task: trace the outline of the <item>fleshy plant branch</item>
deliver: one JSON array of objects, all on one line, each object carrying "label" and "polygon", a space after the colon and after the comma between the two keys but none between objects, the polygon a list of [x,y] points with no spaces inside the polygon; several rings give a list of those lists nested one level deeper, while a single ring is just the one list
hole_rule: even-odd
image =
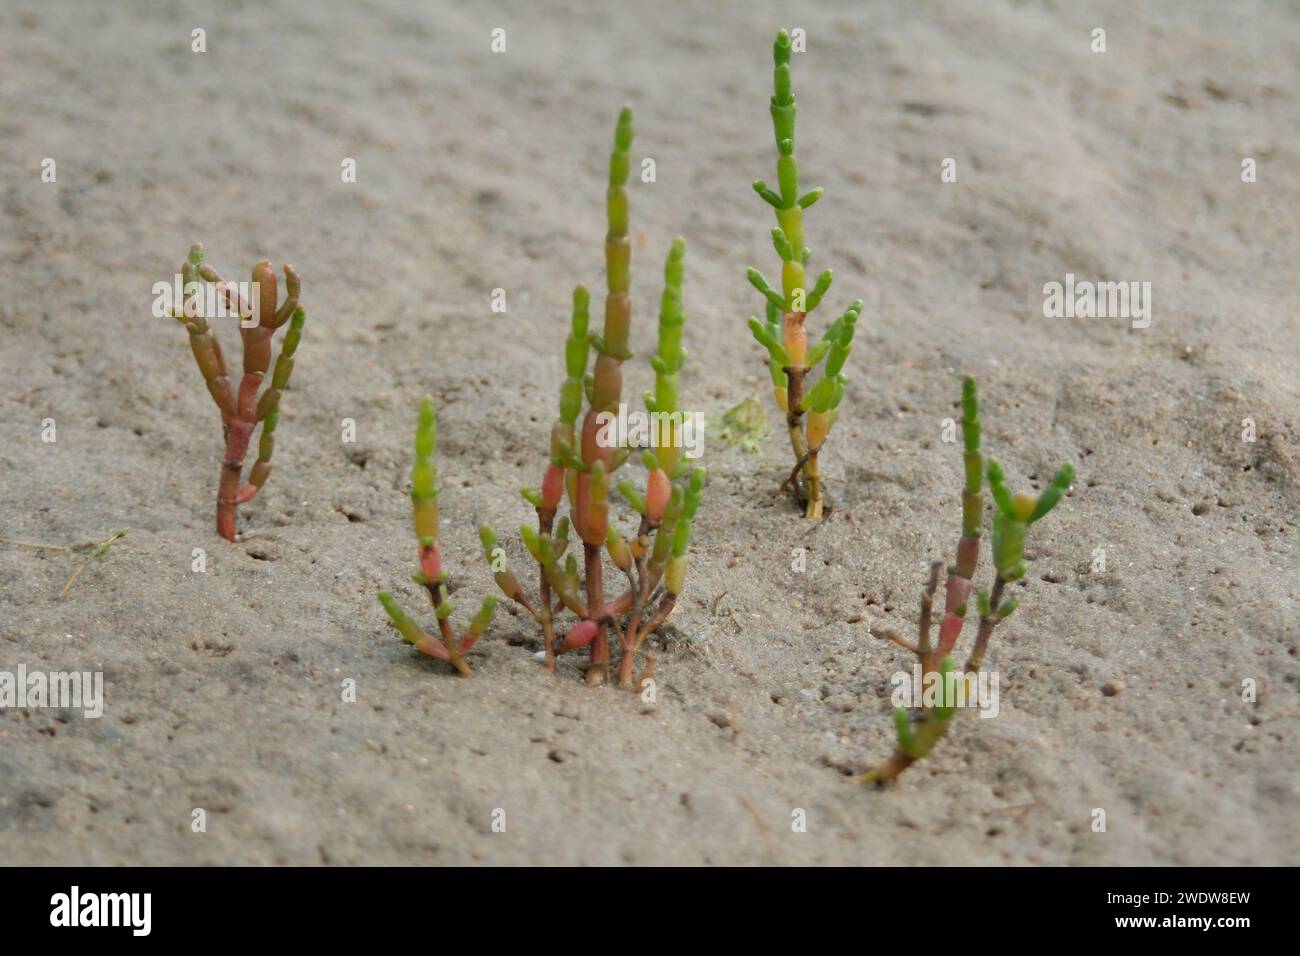
[{"label": "fleshy plant branch", "polygon": [[975,641],[962,673],[956,673],[952,655],[965,623],[981,543],[984,501],[982,487],[984,469],[976,383],[969,377],[963,381],[962,409],[965,480],[962,495],[962,534],[957,545],[955,562],[947,567],[943,613],[936,645],[931,643],[933,602],[944,563],[934,562],[922,593],[917,639],[914,644],[890,628],[875,629],[872,634],[888,639],[916,655],[920,666],[922,687],[935,686],[934,705],[923,705],[915,723],[904,708],[896,708],[893,715],[898,743],[892,757],[860,778],[866,782],[882,783],[896,778],[914,762],[926,756],[946,734],[956,709],[975,681],[995,626],[1009,617],[1018,606],[1018,597],[1003,597],[1006,586],[1024,576],[1026,569],[1023,553],[1026,530],[1052,510],[1073,481],[1073,465],[1063,465],[1047,489],[1038,496],[1026,491],[1011,495],[1005,484],[1002,468],[996,460],[988,461],[987,477],[994,504],[992,555],[995,572],[992,589],[980,589],[976,595],[979,620]]},{"label": "fleshy plant branch", "polygon": [[[611,483],[634,449],[611,425],[621,420],[623,362],[630,358],[630,253],[627,182],[633,133],[631,110],[624,107],[617,124],[607,192],[606,299],[603,333],[589,333],[589,296],[581,285],[574,291],[570,334],[565,345],[565,380],[560,389],[559,416],[551,432],[550,459],[540,489],[522,491],[537,513],[537,528],[521,527],[522,542],[538,565],[538,598],[529,601],[489,526],[480,529],[484,550],[501,591],[531,614],[543,631],[545,667],[554,672],[558,655],[588,646],[587,682],[602,683],[609,677],[611,629],[621,653],[617,676],[619,686],[634,687],[635,658],[645,639],[668,619],[683,585],[692,525],[706,479],[703,469],[692,470],[681,454],[684,419],[678,403],[678,376],[685,359],[681,286],[685,244],[675,239],[666,261],[657,353],[651,358],[656,388],[645,396],[652,424],[642,460],[649,473],[644,494],[629,480],[618,481],[616,488],[641,516],[636,534],[627,540],[609,521]],[[618,598],[607,600],[604,553],[629,582]],[[579,619],[557,639],[556,617],[567,611]],[[582,562],[569,553],[570,526],[581,542]],[[653,670],[654,656],[645,654],[646,665],[635,683],[639,687]],[[569,516],[556,519],[559,506],[567,496]],[[591,375],[586,372],[592,349],[597,353]]]},{"label": "fleshy plant branch", "polygon": [[[752,315],[747,322],[755,339],[767,349],[775,399],[785,416],[796,465],[782,488],[789,487],[808,518],[820,519],[826,503],[820,472],[820,452],[837,416],[847,380],[841,370],[849,352],[862,301],[854,301],[810,350],[805,319],[820,303],[832,284],[832,270],[823,271],[808,291],[805,266],[813,253],[804,243],[803,212],[824,194],[821,186],[801,195],[795,148],[796,103],[791,84],[791,42],[787,31],[781,30],[774,45],[774,92],[769,104],[778,152],[778,192],[760,180],[752,188],[775,209],[777,225],[772,231],[773,244],[782,261],[781,292],[774,289],[758,269],[750,267],[747,279],[765,297],[766,320]],[[827,363],[821,378],[809,388],[807,375],[825,358]]]},{"label": "fleshy plant branch", "polygon": [[[251,295],[256,297],[256,313],[252,301],[245,301],[237,288],[204,262],[203,246],[195,243],[182,267],[184,303],[172,313],[189,331],[191,349],[203,379],[220,412],[226,445],[217,497],[217,531],[225,540],[235,541],[238,506],[255,498],[269,476],[282,394],[288,385],[306,317],[299,304],[301,280],[291,265],[284,265],[287,298],[280,304],[276,272],[265,259],[252,269]],[[243,373],[237,389],[232,384],[224,354],[203,312],[202,282],[212,283],[240,321],[240,332],[243,343]],[[270,366],[274,333],[288,322],[289,328],[282,342],[269,388],[261,389]],[[243,464],[257,424],[262,423],[257,456],[246,482],[242,482]]]},{"label": "fleshy plant branch", "polygon": [[445,584],[449,574],[441,568],[441,555],[438,543],[440,520],[436,479],[436,424],[434,399],[426,395],[421,403],[416,433],[411,495],[415,529],[419,544],[418,554],[419,570],[411,574],[412,579],[427,591],[434,610],[439,630],[436,638],[425,633],[405,611],[390,592],[379,591],[378,598],[402,637],[425,655],[451,663],[463,676],[472,673],[465,656],[488,628],[496,607],[496,598],[488,595],[460,639],[456,638],[449,620],[452,610]]}]

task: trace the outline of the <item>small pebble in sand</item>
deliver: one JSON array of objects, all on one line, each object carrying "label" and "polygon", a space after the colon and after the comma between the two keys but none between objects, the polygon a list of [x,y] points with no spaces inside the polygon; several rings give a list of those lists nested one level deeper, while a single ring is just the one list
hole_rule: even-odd
[{"label": "small pebble in sand", "polygon": [[1102,687],[1102,692],[1104,696],[1111,697],[1118,695],[1124,688],[1124,684],[1120,681],[1112,680],[1105,683]]}]

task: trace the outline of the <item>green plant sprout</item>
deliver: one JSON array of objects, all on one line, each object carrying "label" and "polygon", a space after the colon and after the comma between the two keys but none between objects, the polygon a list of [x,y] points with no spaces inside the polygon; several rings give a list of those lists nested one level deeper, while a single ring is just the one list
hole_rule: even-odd
[{"label": "green plant sprout", "polygon": [[92,562],[108,555],[114,542],[126,536],[129,529],[120,529],[113,531],[102,540],[85,542],[69,546],[53,545],[6,538],[0,538],[0,543],[10,544],[21,547],[37,550],[72,553],[85,557],[65,582],[58,596],[59,601],[65,599],[74,584]]},{"label": "green plant sprout", "polygon": [[[781,488],[789,488],[809,519],[821,519],[825,503],[818,456],[836,420],[847,378],[841,372],[850,351],[855,327],[863,302],[857,299],[833,323],[809,351],[805,319],[820,303],[832,284],[832,271],[827,269],[818,276],[811,290],[807,289],[805,266],[812,252],[804,243],[803,213],[824,194],[821,186],[801,195],[795,148],[796,103],[791,83],[791,41],[786,30],[779,31],[774,46],[774,93],[769,102],[778,153],[778,192],[760,180],[753,183],[754,190],[774,208],[778,225],[772,230],[773,244],[782,261],[781,291],[775,290],[757,268],[748,268],[748,280],[765,297],[766,320],[752,315],[747,322],[756,340],[767,349],[775,400],[784,413],[796,464]],[[827,362],[819,381],[806,388],[806,377],[823,359]]]},{"label": "green plant sprout", "polygon": [[1075,471],[1071,463],[1063,465],[1045,491],[1038,495],[1029,492],[1009,493],[998,461],[988,460],[987,477],[994,504],[991,554],[995,572],[992,589],[980,589],[976,594],[979,622],[974,644],[961,674],[956,673],[952,653],[964,627],[981,543],[984,503],[982,486],[984,470],[976,382],[969,376],[963,380],[962,417],[965,480],[962,495],[962,533],[956,548],[956,560],[946,570],[944,608],[936,644],[931,643],[933,601],[944,562],[933,562],[921,597],[917,643],[912,643],[891,628],[876,628],[871,633],[900,645],[918,657],[923,685],[929,684],[936,689],[934,705],[922,706],[915,722],[902,707],[893,711],[898,746],[888,760],[859,778],[866,782],[882,783],[894,779],[915,762],[929,754],[946,733],[958,705],[970,694],[995,627],[1014,612],[1020,600],[1016,597],[1003,598],[1006,586],[1024,576],[1026,569],[1023,552],[1027,529],[1049,513],[1069,488]]},{"label": "green plant sprout", "polygon": [[472,673],[466,655],[491,624],[497,601],[491,594],[485,598],[479,611],[472,619],[465,633],[457,640],[449,620],[452,610],[446,587],[448,573],[442,569],[439,544],[440,520],[436,479],[436,420],[434,399],[426,395],[421,402],[416,433],[411,495],[415,530],[419,542],[418,553],[419,569],[411,574],[412,580],[426,589],[432,604],[439,630],[437,638],[430,636],[408,615],[389,591],[379,591],[378,598],[403,639],[428,656],[449,662],[462,674],[467,676]]},{"label": "green plant sprout", "polygon": [[[194,244],[182,268],[184,302],[171,313],[189,332],[191,349],[203,379],[220,412],[226,444],[217,496],[217,532],[231,543],[236,539],[237,506],[253,499],[269,477],[282,395],[289,382],[306,317],[299,303],[301,279],[291,265],[284,265],[287,298],[279,304],[277,276],[266,259],[253,266],[251,287],[257,303],[243,300],[238,289],[205,263],[202,244]],[[202,311],[202,282],[212,283],[239,320],[243,347],[243,374],[237,389],[233,387],[223,352]],[[258,422],[262,424],[257,457],[246,482],[242,482],[243,463]],[[274,333],[285,324],[289,325],[267,389],[260,391],[270,366]]]},{"label": "green plant sprout", "polygon": [[[581,285],[574,290],[570,332],[564,350],[566,377],[560,389],[559,414],[550,434],[550,459],[540,489],[524,489],[522,495],[536,509],[537,530],[525,525],[519,530],[525,546],[538,565],[537,597],[530,601],[508,565],[495,531],[485,524],[480,530],[485,555],[502,592],[530,613],[542,630],[545,667],[554,673],[557,655],[588,646],[587,683],[598,684],[609,679],[611,629],[621,650],[616,682],[632,688],[636,657],[645,639],[666,621],[683,586],[693,522],[705,482],[704,469],[693,469],[682,453],[683,415],[679,402],[679,374],[684,362],[682,284],[685,243],[675,238],[667,258],[658,329],[658,347],[650,362],[655,374],[655,388],[644,396],[651,422],[649,446],[640,456],[648,472],[644,493],[626,478],[614,485],[615,475],[635,450],[620,436],[611,437],[609,423],[617,418],[622,400],[622,365],[630,356],[630,251],[627,183],[633,130],[631,109],[624,108],[619,115],[610,161],[607,200],[608,229],[605,247],[607,291],[603,334],[589,333],[589,295]],[[611,486],[641,515],[636,534],[628,540],[609,521]],[[628,580],[628,588],[607,602],[603,553]],[[579,620],[557,639],[556,618],[567,610]],[[634,684],[640,688],[653,671],[652,653]],[[572,530],[580,541],[582,561],[569,552]],[[556,518],[562,500],[567,497],[569,516]],[[592,373],[587,372],[591,350],[596,352]]]},{"label": "green plant sprout", "polygon": [[758,400],[751,396],[746,398],[740,403],[716,417],[710,426],[718,442],[727,447],[734,446],[747,453],[755,453],[760,450],[764,441],[770,433],[770,427],[762,405]]}]

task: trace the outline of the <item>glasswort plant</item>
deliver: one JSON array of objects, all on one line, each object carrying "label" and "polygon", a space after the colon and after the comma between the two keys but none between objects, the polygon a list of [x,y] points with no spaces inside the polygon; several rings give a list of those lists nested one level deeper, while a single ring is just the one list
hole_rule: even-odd
[{"label": "glasswort plant", "polygon": [[[189,331],[191,349],[203,379],[220,412],[226,442],[217,498],[217,533],[230,542],[236,539],[237,506],[253,499],[269,478],[281,397],[289,382],[306,315],[299,303],[301,280],[291,265],[284,265],[287,298],[279,304],[277,276],[266,259],[252,267],[251,300],[246,302],[239,290],[203,261],[203,246],[195,243],[182,267],[183,301],[171,314]],[[203,313],[203,281],[213,284],[232,312],[240,317],[240,332],[243,342],[243,374],[237,389],[233,388],[225,357]],[[269,387],[258,396],[270,365],[274,333],[287,322],[290,327],[282,342]],[[262,424],[257,457],[246,482],[242,482],[243,463],[258,422]]]},{"label": "glasswort plant", "polygon": [[440,520],[436,479],[436,420],[434,399],[426,395],[421,402],[415,442],[411,495],[414,524],[419,546],[418,555],[419,569],[411,574],[412,579],[427,591],[434,610],[439,630],[437,638],[428,636],[406,612],[389,591],[379,591],[378,598],[401,636],[424,654],[450,663],[462,674],[467,676],[472,672],[465,656],[489,626],[496,607],[496,598],[490,595],[485,598],[479,611],[472,619],[466,632],[457,640],[448,619],[452,612],[445,584],[449,574],[441,568],[441,553],[438,543]]},{"label": "glasswort plant", "polygon": [[[558,654],[588,646],[587,682],[602,683],[609,677],[611,629],[621,650],[617,679],[620,686],[632,688],[636,655],[646,638],[668,618],[684,583],[692,523],[702,495],[705,471],[691,468],[680,453],[682,420],[678,397],[678,377],[685,358],[681,290],[685,244],[674,239],[667,260],[659,320],[658,350],[651,360],[656,388],[645,396],[646,406],[665,427],[655,430],[641,458],[648,472],[644,493],[628,480],[618,481],[616,488],[641,516],[635,536],[627,540],[609,521],[611,482],[634,451],[625,442],[609,440],[606,423],[622,403],[622,363],[630,357],[630,253],[627,182],[633,131],[631,110],[625,107],[619,116],[611,158],[607,198],[608,229],[605,247],[607,291],[603,334],[588,333],[589,295],[581,285],[574,290],[570,334],[565,345],[565,379],[560,389],[559,416],[551,431],[550,458],[540,490],[524,489],[523,495],[535,508],[538,528],[520,527],[523,543],[539,567],[537,599],[529,600],[507,563],[494,530],[485,525],[480,532],[485,554],[501,590],[534,618],[543,632],[545,667],[554,672]],[[604,552],[628,581],[627,590],[607,602],[603,562]],[[555,618],[567,610],[579,619],[560,640],[556,638]],[[569,552],[571,527],[581,542],[582,562]],[[653,671],[653,656],[649,655],[636,687]],[[556,520],[560,502],[567,496],[569,515]],[[592,373],[586,372],[592,349],[596,354]]]},{"label": "glasswort plant", "polygon": [[937,643],[931,644],[933,601],[944,562],[933,563],[921,599],[916,644],[889,628],[873,629],[873,635],[889,639],[917,656],[923,682],[933,682],[938,690],[934,706],[924,706],[914,723],[904,708],[896,708],[893,715],[898,743],[889,759],[860,778],[865,782],[882,783],[895,778],[917,760],[927,755],[947,732],[960,696],[957,681],[967,688],[980,669],[993,629],[1016,610],[1018,597],[1004,598],[1005,586],[1023,577],[1026,571],[1023,553],[1027,529],[1054,509],[1073,480],[1073,465],[1062,466],[1047,489],[1038,496],[1025,491],[1012,495],[1005,485],[1002,467],[996,460],[988,460],[987,476],[995,507],[991,548],[995,573],[992,590],[980,589],[975,596],[980,618],[975,641],[962,673],[956,673],[951,655],[964,627],[980,548],[984,508],[983,485],[984,470],[976,382],[969,376],[963,380],[962,419],[965,482],[962,493],[962,533],[957,545],[955,562],[946,569],[944,606]]},{"label": "glasswort plant", "polygon": [[[837,416],[847,380],[841,371],[848,354],[863,301],[855,300],[809,351],[805,319],[820,303],[832,284],[832,272],[828,268],[819,275],[811,291],[806,288],[805,266],[812,252],[804,243],[802,214],[824,194],[821,186],[800,196],[795,144],[796,104],[791,82],[791,44],[788,32],[781,29],[774,44],[774,93],[769,102],[778,152],[778,191],[773,191],[761,180],[753,183],[754,190],[774,208],[778,225],[772,229],[773,244],[782,261],[781,291],[775,290],[757,268],[748,269],[748,280],[766,299],[766,320],[751,316],[747,322],[755,339],[767,349],[775,399],[785,415],[796,464],[782,488],[789,487],[808,518],[820,519],[826,500],[820,474],[820,452]],[[827,362],[820,379],[808,389],[805,378],[824,358]]]}]

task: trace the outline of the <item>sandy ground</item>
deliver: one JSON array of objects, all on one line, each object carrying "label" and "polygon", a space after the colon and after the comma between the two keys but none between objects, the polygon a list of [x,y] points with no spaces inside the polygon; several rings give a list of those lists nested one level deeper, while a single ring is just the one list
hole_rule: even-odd
[{"label": "sandy ground", "polygon": [[[130,531],[59,600],[73,555],[0,545],[0,669],[103,671],[105,715],[14,707],[0,711],[0,863],[1275,864],[1300,862],[1297,344],[1299,10],[1283,2],[802,4],[798,23],[778,4],[614,4],[240,3],[14,3],[0,11],[0,329],[0,536],[65,545]],[[491,585],[474,536],[480,520],[508,530],[531,518],[514,489],[537,482],[555,400],[571,286],[601,284],[604,168],[617,106],[637,108],[636,158],[656,159],[657,182],[633,184],[635,348],[650,349],[662,258],[671,235],[688,239],[685,404],[713,416],[754,394],[771,410],[763,355],[743,326],[760,304],[743,277],[747,263],[775,274],[770,215],[748,183],[775,175],[769,120],[770,40],[779,25],[805,28],[809,50],[795,59],[803,179],[829,191],[807,217],[813,267],[837,270],[827,310],[866,298],[841,419],[824,463],[836,512],[811,528],[775,490],[790,453],[778,430],[757,454],[707,445],[714,479],[697,523],[689,584],[660,649],[658,705],[537,668],[533,628],[503,611],[465,680],[399,642],[373,595],[388,586],[417,609],[406,487],[416,400],[427,390],[439,398],[445,548],[462,620]],[[1074,490],[1033,534],[1020,612],[1000,630],[987,663],[1002,675],[1000,716],[964,715],[937,753],[885,792],[851,780],[891,751],[888,676],[911,660],[867,632],[877,622],[910,631],[927,562],[949,556],[958,531],[959,452],[939,438],[966,372],[983,384],[985,440],[1017,484],[1041,487],[1062,460],[1079,464]],[[230,276],[265,256],[300,267],[309,319],[266,493],[241,510],[242,542],[226,545],[212,530],[220,428],[177,325],[150,316],[151,284],[174,274],[193,240]],[[1065,276],[1152,282],[1152,323],[1042,317],[1042,285]],[[629,364],[630,396],[650,381],[642,357]],[[192,28],[206,28],[209,53],[190,52]],[[1089,51],[1092,28],[1107,29],[1107,52]],[[507,290],[508,313],[488,309],[495,287]],[[1242,183],[1242,157],[1257,160],[1257,183]],[[42,158],[57,160],[57,183],[41,182]],[[488,49],[494,27],[506,29],[506,53]],[[939,182],[946,157],[957,161],[958,182]],[[191,571],[193,548],[207,550],[207,573]],[[359,180],[342,184],[339,163],[351,157]]]}]

